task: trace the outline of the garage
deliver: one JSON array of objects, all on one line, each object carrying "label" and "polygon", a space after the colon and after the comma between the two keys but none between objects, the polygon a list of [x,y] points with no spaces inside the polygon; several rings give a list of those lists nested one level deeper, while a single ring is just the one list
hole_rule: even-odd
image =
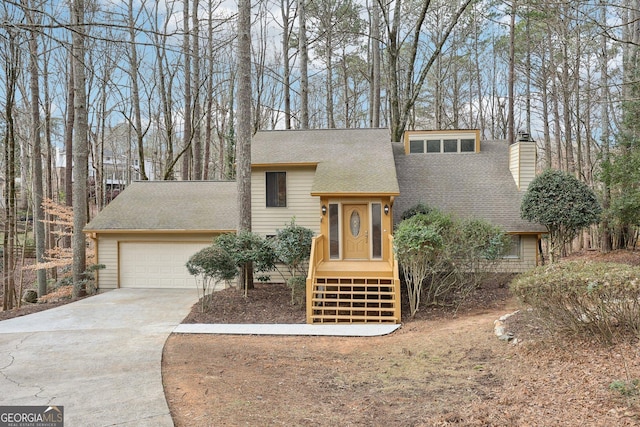
[{"label": "garage", "polygon": [[94,248],[96,263],[103,267],[96,272],[97,287],[102,290],[120,288],[171,288],[196,289],[196,279],[188,273],[185,264],[192,255],[213,242],[216,237],[224,233],[235,233],[237,229],[237,187],[235,182],[207,181],[145,181],[132,183],[91,220],[84,229]]},{"label": "garage", "polygon": [[119,247],[120,287],[125,288],[185,288],[196,289],[195,278],[189,274],[185,265],[191,256],[209,244],[210,242],[195,243],[191,242],[121,242]]}]

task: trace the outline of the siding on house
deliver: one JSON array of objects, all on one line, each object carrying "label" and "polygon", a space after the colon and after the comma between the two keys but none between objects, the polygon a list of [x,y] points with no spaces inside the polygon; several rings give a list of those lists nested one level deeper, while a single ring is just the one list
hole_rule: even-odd
[{"label": "siding on house", "polygon": [[517,258],[506,258],[497,267],[498,271],[520,273],[525,272],[536,266],[537,262],[537,254],[538,244],[537,235],[521,235],[521,239],[520,256]]},{"label": "siding on house", "polygon": [[110,289],[117,288],[118,284],[118,246],[117,239],[113,238],[113,236],[105,236],[97,240],[97,260],[99,264],[105,265],[105,268],[97,272],[97,282],[100,289]]},{"label": "siding on house", "polygon": [[537,148],[535,142],[523,141],[519,141],[509,146],[509,168],[519,191],[524,192],[527,190],[528,186],[535,177],[536,175]]},{"label": "siding on house", "polygon": [[[294,217],[296,224],[313,230],[317,235],[320,231],[320,220],[321,216],[320,205],[320,197],[310,196],[315,174],[315,166],[274,166],[272,167],[255,167],[252,171],[252,231],[263,236],[275,235],[277,230],[286,227]],[[266,207],[266,171],[279,172],[286,171],[286,207]]]}]

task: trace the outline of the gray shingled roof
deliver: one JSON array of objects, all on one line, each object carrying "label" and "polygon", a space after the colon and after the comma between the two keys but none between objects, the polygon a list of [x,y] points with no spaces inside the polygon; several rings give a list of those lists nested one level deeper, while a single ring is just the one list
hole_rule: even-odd
[{"label": "gray shingled roof", "polygon": [[394,143],[394,151],[401,194],[396,199],[394,205],[394,217],[397,222],[404,211],[420,202],[464,218],[481,218],[500,226],[508,232],[545,232],[545,227],[520,219],[520,206],[523,193],[519,192],[509,169],[508,148],[506,141],[481,141],[481,153],[434,153],[405,155],[403,143]]},{"label": "gray shingled roof", "polygon": [[139,181],[130,185],[85,226],[85,231],[145,230],[166,230],[170,231],[189,230],[214,231],[233,230],[237,229],[237,206],[236,201],[237,187],[235,182],[198,181]]},{"label": "gray shingled roof", "polygon": [[265,165],[274,164],[283,165],[295,163],[310,163],[317,164],[312,190],[312,194],[331,193],[375,193],[398,194],[399,190],[389,133],[387,129],[333,129],[329,130],[307,130],[263,131],[256,134],[252,141],[252,164]]}]

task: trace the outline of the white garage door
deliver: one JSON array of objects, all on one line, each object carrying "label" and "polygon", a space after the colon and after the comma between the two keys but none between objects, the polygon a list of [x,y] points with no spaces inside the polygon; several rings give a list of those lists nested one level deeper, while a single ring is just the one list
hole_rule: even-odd
[{"label": "white garage door", "polygon": [[119,250],[120,282],[120,288],[196,288],[195,278],[188,273],[185,264],[191,256],[210,243],[156,242],[121,242]]}]

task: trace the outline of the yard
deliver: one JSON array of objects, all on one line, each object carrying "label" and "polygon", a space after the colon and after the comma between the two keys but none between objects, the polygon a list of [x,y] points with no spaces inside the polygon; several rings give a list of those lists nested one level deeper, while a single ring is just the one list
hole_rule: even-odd
[{"label": "yard", "polygon": [[[324,426],[437,426],[441,425],[488,426],[630,426],[640,424],[640,406],[634,381],[640,380],[640,350],[636,343],[621,343],[612,347],[600,347],[595,344],[553,339],[541,333],[525,310],[512,317],[507,326],[517,337],[517,344],[499,341],[493,332],[494,320],[519,308],[502,282],[486,284],[471,302],[456,313],[436,309],[421,311],[416,319],[405,321],[401,329],[390,336],[371,338],[219,336],[197,335],[172,335],[166,343],[163,361],[165,392],[176,426],[251,425]],[[249,304],[230,291],[219,294],[211,321],[220,322],[290,323],[304,321],[304,312],[289,307],[287,288],[273,287],[255,289]],[[636,253],[616,254],[617,259],[637,264],[640,259]],[[188,321],[204,322],[197,305]]]},{"label": "yard", "polygon": [[[622,343],[609,347],[568,340],[555,340],[541,332],[524,310],[511,318],[507,326],[517,337],[517,344],[499,341],[493,333],[493,321],[519,308],[502,281],[493,281],[485,285],[468,304],[456,311],[437,309],[421,310],[415,320],[405,320],[401,329],[390,336],[371,338],[284,337],[172,335],[166,343],[163,360],[163,378],[167,400],[176,426],[261,425],[316,426],[334,425],[355,426],[631,426],[640,424],[640,391],[636,387],[640,378],[640,348],[637,343]],[[258,286],[246,302],[236,292],[224,291],[216,295],[214,312],[202,315],[197,304],[186,321],[195,322],[295,323],[304,321],[304,310],[289,305],[288,289],[278,286]],[[27,305],[22,310],[0,313],[2,319],[55,306],[66,301]],[[639,252],[619,252],[604,259],[640,265]],[[595,253],[581,256],[604,258]]]}]

